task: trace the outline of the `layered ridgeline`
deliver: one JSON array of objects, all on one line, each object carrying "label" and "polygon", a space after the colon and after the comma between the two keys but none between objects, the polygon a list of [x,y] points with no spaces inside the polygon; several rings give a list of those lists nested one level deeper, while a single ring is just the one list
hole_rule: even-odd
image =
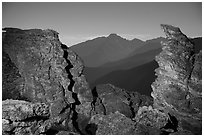
[{"label": "layered ridgeline", "polygon": [[[136,91],[142,94],[150,96],[151,92],[151,84],[155,79],[156,78],[154,70],[159,67],[155,60],[153,60],[158,53],[162,50],[160,47],[159,49],[151,50],[147,52],[141,54],[137,54],[133,56],[114,63],[113,62],[111,67],[104,67],[106,66],[91,69],[89,68],[85,68],[84,73],[89,83],[91,88],[92,88],[97,85],[100,84],[110,83],[121,88],[125,88],[127,90],[132,91]],[[199,53],[199,52],[202,48],[202,38],[194,38],[189,40],[194,44],[195,52],[195,53]]]},{"label": "layered ridgeline", "polygon": [[153,93],[152,91],[153,102],[154,102],[153,106],[141,106],[131,121],[118,112],[113,113],[107,116],[99,115],[92,117],[91,122],[92,122],[98,125],[97,134],[165,134],[202,134],[202,54],[190,39],[181,32],[179,28],[168,25],[161,25],[162,28],[167,36],[167,40],[162,43],[162,51],[157,57],[156,55],[156,60],[159,64],[159,68],[155,70],[158,77],[152,85]]},{"label": "layered ridgeline", "polygon": [[7,28],[3,34],[3,79],[2,126],[2,134],[10,134],[8,135],[18,134],[22,135],[29,134],[39,135],[52,134],[64,135],[77,134],[117,135],[120,134],[130,135],[159,134],[202,134],[202,112],[201,108],[202,104],[202,88],[201,51],[197,54],[195,49],[195,45],[181,32],[179,28],[167,25],[162,25],[163,30],[167,36],[167,40],[163,43],[162,52],[156,57],[159,67],[156,71],[157,78],[152,85],[153,90],[152,95],[153,99],[138,93],[119,88],[111,84],[98,85],[91,91],[85,77],[82,72],[84,68],[81,59],[72,51],[59,41],[57,32],[50,30],[24,30]]},{"label": "layered ridgeline", "polygon": [[101,115],[93,116],[90,122],[97,124],[98,128],[95,134],[164,134],[202,134],[202,55],[201,51],[198,51],[192,41],[185,36],[180,30],[179,28],[168,25],[161,25],[167,37],[166,41],[162,43],[162,51],[157,57],[156,55],[156,60],[159,64],[159,68],[155,70],[158,77],[152,85],[153,93],[152,91],[153,102],[154,102],[153,106],[141,106],[131,121],[118,112],[113,113],[106,116]]},{"label": "layered ridgeline", "polygon": [[[101,84],[105,84],[110,83],[121,88],[124,88],[131,91],[136,91],[142,94],[150,96],[151,90],[151,84],[155,78],[154,71],[158,66],[154,60],[155,56],[159,54],[162,50],[160,43],[161,41],[165,41],[165,39],[161,37],[145,41],[143,41],[136,39],[131,40],[127,40],[115,34],[112,34],[107,37],[101,37],[91,40],[72,46],[71,49],[75,51],[84,61],[85,65],[84,72],[92,90],[96,85]],[[202,47],[202,38],[192,38],[191,41],[195,43],[195,47],[196,53],[200,51]],[[111,61],[113,56],[116,57],[114,61]],[[99,65],[94,65],[95,61]],[[120,53],[122,50],[123,54]],[[143,81],[141,84],[141,80]],[[103,60],[103,62],[100,61]]]},{"label": "layered ridgeline", "polygon": [[71,46],[71,49],[76,52],[79,56],[83,58],[84,62],[84,65],[87,67],[96,67],[100,66],[109,62],[117,61],[124,58],[128,57],[135,49],[140,47],[144,42],[138,39],[128,40],[121,37],[116,34],[111,34],[107,37],[99,37],[92,40],[88,40],[88,41],[77,44],[78,45]]},{"label": "layered ridgeline", "polygon": [[[143,42],[143,44],[131,52],[128,56],[116,61],[106,63],[97,67],[92,67],[86,66],[84,72],[87,76],[88,81],[91,83],[98,79],[99,78],[111,72],[119,70],[127,70],[150,62],[154,60],[155,55],[159,54],[161,51],[161,49],[160,42],[165,39],[163,38],[156,38],[158,39],[153,39],[146,42]],[[118,49],[117,44],[115,50],[117,50]],[[131,45],[136,47],[138,46],[136,45]],[[115,52],[110,53],[113,54],[115,54]],[[107,56],[105,55],[105,53],[103,57]],[[94,58],[94,57],[95,56],[91,57]],[[98,73],[97,75],[95,74]],[[125,45],[124,46],[125,48]],[[83,60],[83,57],[82,58]]]},{"label": "layered ridgeline", "polygon": [[[127,89],[133,91],[138,91],[143,94],[150,96],[150,92],[151,88],[150,85],[155,78],[153,70],[159,66],[153,61],[155,56],[161,52],[160,42],[165,39],[161,37],[145,41],[142,41],[138,39],[128,40],[121,37],[115,34],[111,34],[107,37],[101,37],[91,40],[72,46],[71,49],[75,51],[83,60],[85,65],[84,72],[92,90],[96,85],[101,84],[105,84],[110,83],[119,87]],[[135,79],[133,80],[134,75],[138,75],[137,79],[146,79],[145,75],[150,75],[151,77],[143,86],[139,86],[134,83]],[[140,70],[144,68],[148,73],[145,74]],[[123,79],[128,79],[128,81],[133,81],[129,83]],[[148,92],[142,92],[142,90],[148,90]],[[118,75],[120,73],[123,75]]]}]

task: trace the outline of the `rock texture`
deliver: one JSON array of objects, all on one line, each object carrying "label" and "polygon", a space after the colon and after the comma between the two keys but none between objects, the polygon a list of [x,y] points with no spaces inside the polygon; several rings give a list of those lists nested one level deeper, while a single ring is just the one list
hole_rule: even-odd
[{"label": "rock texture", "polygon": [[[118,135],[125,134],[123,135],[143,134],[147,134],[142,131],[141,131],[140,127],[144,125],[145,126],[144,122],[142,123],[141,121],[142,117],[140,112],[142,107],[145,107],[153,104],[152,98],[141,95],[139,93],[135,92],[130,92],[126,90],[122,89],[121,89],[110,84],[106,84],[102,85],[99,85],[92,91],[94,96],[93,105],[92,116],[89,122],[90,128],[91,133],[94,134],[100,135],[104,134],[109,135]],[[146,122],[148,122],[152,124],[155,124],[154,115],[153,115],[146,119]],[[162,122],[158,120],[156,124]],[[157,112],[159,113],[158,111],[153,114],[158,115]],[[159,132],[155,133],[155,134],[159,134],[161,132],[157,133]],[[150,127],[146,127],[147,130]],[[150,111],[152,110],[148,110],[148,112]],[[165,125],[167,122],[166,123],[163,122]],[[168,119],[167,115],[166,118]],[[160,131],[159,127],[158,130]]]},{"label": "rock texture", "polygon": [[43,103],[36,103],[34,104],[29,102],[16,100],[5,100],[7,101],[3,101],[2,119],[2,126],[3,134],[20,134],[18,135],[27,134],[33,134],[44,133],[49,125],[49,123],[46,124],[44,121],[48,120],[50,115],[49,107],[47,104]]},{"label": "rock texture", "polygon": [[42,30],[38,29],[24,30],[13,28],[5,28],[2,36],[3,40],[2,64],[3,76],[2,92],[3,97],[2,108],[2,134],[9,135],[45,135],[49,134],[56,135],[71,135],[86,134],[109,135],[153,135],[170,134],[174,135],[187,134],[202,134],[202,52],[196,53],[192,42],[178,28],[168,25],[161,25],[168,39],[162,43],[162,52],[155,58],[160,67],[155,70],[157,78],[152,85],[153,90],[152,95],[153,99],[140,94],[136,92],[131,92],[114,86],[110,84],[98,85],[91,91],[83,73],[83,62],[78,56],[65,45],[60,42],[58,37],[58,33],[52,30]]},{"label": "rock texture", "polygon": [[[26,102],[35,105],[39,103],[46,103],[46,105],[49,109],[49,117],[42,123],[49,123],[49,127],[42,132],[45,133],[61,130],[77,132],[77,126],[76,121],[78,113],[81,113],[86,116],[87,114],[83,112],[84,104],[86,104],[86,111],[90,111],[91,109],[92,94],[88,84],[82,72],[83,68],[83,64],[80,58],[73,52],[68,49],[67,46],[62,44],[59,40],[58,33],[52,30],[42,30],[38,29],[24,30],[13,28],[5,28],[3,34],[3,86],[2,84],[3,92],[3,100],[10,99],[28,101]],[[10,105],[13,106],[13,103],[9,104],[10,100],[5,106],[3,102],[3,111]],[[26,106],[20,102],[16,102],[21,109]],[[26,115],[23,110],[19,110],[19,115]],[[36,129],[32,129],[28,133],[37,134],[41,134],[32,131]],[[25,119],[28,121],[36,119],[35,118]],[[20,132],[16,131],[11,134],[19,134]],[[34,127],[38,127],[40,123],[39,123]],[[39,118],[35,120],[39,122]],[[4,114],[3,117],[7,118]]]},{"label": "rock texture", "polygon": [[148,106],[144,106],[139,109],[137,114],[135,118],[135,122],[137,123],[136,128],[136,133],[139,134],[150,134],[148,135],[155,134],[161,134],[162,130],[159,130],[164,127],[168,122],[168,115],[165,114],[165,113],[158,111],[160,110],[154,109],[153,110],[152,106],[146,107]]},{"label": "rock texture", "polygon": [[202,130],[202,55],[201,51],[197,54],[195,54],[194,46],[191,41],[187,37],[187,36],[182,33],[179,28],[168,25],[161,25],[161,26],[167,37],[167,41],[162,43],[162,51],[157,57],[156,55],[156,60],[159,64],[159,68],[155,70],[156,74],[158,77],[152,85],[153,93],[152,91],[152,96],[154,99],[154,107],[157,109],[162,110],[166,113],[168,113],[173,116],[175,116],[178,121],[178,132],[187,130],[193,134],[201,134]]},{"label": "rock texture", "polygon": [[153,104],[153,102],[152,98],[142,95],[136,92],[130,92],[124,89],[121,89],[111,84],[104,84],[102,85],[97,85],[95,89],[92,91],[94,96],[93,107],[92,115],[95,114],[99,114],[108,115],[117,111],[129,118],[133,118],[137,112],[139,108],[139,107],[147,105],[148,106]]},{"label": "rock texture", "polygon": [[132,134],[134,130],[134,126],[135,124],[132,120],[128,118],[124,115],[117,111],[113,113],[111,113],[108,115],[102,115],[98,114],[93,116],[90,121],[89,124],[92,124],[97,125],[96,135],[128,135]]}]

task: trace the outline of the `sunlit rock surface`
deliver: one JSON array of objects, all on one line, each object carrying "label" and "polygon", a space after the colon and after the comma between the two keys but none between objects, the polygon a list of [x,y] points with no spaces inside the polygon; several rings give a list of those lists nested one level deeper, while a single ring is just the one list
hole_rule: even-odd
[{"label": "sunlit rock surface", "polygon": [[179,122],[178,127],[179,132],[185,130],[189,131],[193,134],[201,134],[202,128],[202,54],[201,50],[198,54],[195,55],[194,46],[187,36],[182,33],[179,28],[168,25],[161,25],[162,28],[167,37],[167,41],[162,43],[162,51],[156,58],[157,63],[158,61],[159,67],[155,71],[158,77],[152,85],[153,93],[152,91],[152,96],[154,99],[154,107],[167,113],[169,113],[177,118]]}]

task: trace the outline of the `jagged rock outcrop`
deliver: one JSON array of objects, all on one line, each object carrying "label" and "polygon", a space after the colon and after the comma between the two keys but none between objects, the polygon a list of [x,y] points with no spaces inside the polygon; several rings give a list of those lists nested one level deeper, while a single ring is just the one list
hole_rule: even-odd
[{"label": "jagged rock outcrop", "polygon": [[38,29],[24,30],[13,28],[5,28],[3,33],[2,70],[3,71],[2,78],[2,96],[3,100],[2,105],[2,134],[12,135],[43,134],[70,135],[82,134],[115,135],[131,135],[146,134],[150,135],[165,134],[201,134],[202,130],[202,52],[196,53],[195,52],[193,43],[177,28],[169,25],[161,25],[167,37],[167,41],[163,42],[162,52],[155,58],[160,67],[155,70],[157,78],[152,85],[153,90],[152,95],[153,99],[137,93],[118,88],[110,84],[99,85],[91,91],[85,77],[82,72],[84,68],[82,60],[72,51],[65,45],[60,42],[58,37],[58,33],[52,30],[42,30]]},{"label": "jagged rock outcrop", "polygon": [[130,92],[124,89],[121,89],[111,84],[103,84],[101,85],[97,85],[92,92],[94,96],[93,107],[92,115],[97,114],[110,115],[108,114],[113,113],[117,111],[126,116],[126,117],[133,118],[137,112],[139,108],[139,107],[147,105],[148,106],[153,104],[152,99],[152,98],[142,95],[141,95],[137,92]]},{"label": "jagged rock outcrop", "polygon": [[[147,105],[148,106],[153,104],[152,98],[142,95],[136,92],[132,92],[122,89],[118,88],[111,84],[104,84],[102,85],[97,85],[92,91],[94,98],[92,105],[93,105],[92,116],[90,120],[88,125],[90,125],[89,131],[93,134],[104,135],[102,134],[109,135],[119,135],[123,134],[128,135],[138,134],[142,134],[145,132],[141,132],[137,131],[138,127],[138,122],[134,121],[136,116],[138,121],[141,121],[141,117],[140,113],[138,116],[138,110],[142,107]],[[148,121],[154,123],[156,122],[151,119],[153,116],[146,121],[150,120]],[[139,124],[143,126],[144,123]]]},{"label": "jagged rock outcrop", "polygon": [[158,77],[152,85],[153,92],[151,94],[154,99],[154,108],[161,110],[175,117],[178,121],[178,134],[182,133],[191,134],[201,134],[202,130],[202,53],[195,54],[194,46],[187,36],[182,33],[179,28],[168,25],[161,25],[161,26],[167,37],[167,41],[162,43],[162,51],[157,57],[156,55],[156,60],[159,64],[159,68],[155,70],[156,74]]},{"label": "jagged rock outcrop", "polygon": [[[73,52],[68,49],[67,46],[62,44],[59,40],[58,33],[52,30],[42,30],[38,29],[24,30],[13,28],[5,28],[3,34],[3,83],[2,88],[3,96],[3,100],[10,99],[22,101],[21,100],[27,101],[27,104],[31,103],[33,105],[44,102],[49,109],[49,117],[48,117],[40,123],[41,119],[35,119],[34,115],[31,119],[26,119],[27,123],[31,121],[35,121],[37,122],[34,128],[30,129],[29,134],[49,134],[49,132],[67,131],[72,132],[78,132],[76,120],[79,113],[87,117],[87,112],[91,110],[92,95],[87,82],[82,72],[83,70],[83,64],[81,59]],[[3,103],[3,110],[14,112],[17,112],[14,110],[7,110],[6,107],[12,108],[13,105],[12,100],[6,103]],[[42,124],[49,123],[43,132],[34,132],[35,128],[39,127]],[[24,115],[27,117],[27,112],[24,114],[24,110],[18,111],[18,115]],[[19,102],[16,102],[20,108],[24,108],[26,105]],[[3,116],[6,122],[10,120],[7,117],[3,111]],[[22,132],[14,130],[14,131],[8,133],[17,134]],[[85,105],[87,109],[83,109]],[[80,110],[87,110],[85,112]],[[44,117],[40,115],[39,117]]]}]

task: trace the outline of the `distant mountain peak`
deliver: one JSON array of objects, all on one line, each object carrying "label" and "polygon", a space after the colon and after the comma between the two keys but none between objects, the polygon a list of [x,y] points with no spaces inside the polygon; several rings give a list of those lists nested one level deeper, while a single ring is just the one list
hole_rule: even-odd
[{"label": "distant mountain peak", "polygon": [[130,41],[136,41],[145,42],[137,38],[135,38]]},{"label": "distant mountain peak", "polygon": [[122,37],[116,34],[116,33],[112,33],[107,37],[110,38],[122,38]]}]

